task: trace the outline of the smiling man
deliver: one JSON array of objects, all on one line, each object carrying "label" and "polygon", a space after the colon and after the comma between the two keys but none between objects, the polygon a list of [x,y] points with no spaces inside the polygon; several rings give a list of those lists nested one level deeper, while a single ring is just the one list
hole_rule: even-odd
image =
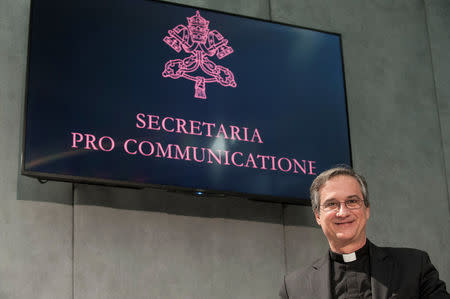
[{"label": "smiling man", "polygon": [[310,188],[312,207],[317,222],[321,227],[328,241],[330,249],[326,255],[309,266],[301,269],[286,276],[280,291],[280,297],[284,299],[316,299],[371,298],[378,299],[393,298],[404,299],[415,298],[446,299],[450,298],[446,290],[445,283],[439,279],[438,272],[431,263],[427,253],[416,249],[400,248],[377,247],[366,238],[366,226],[370,216],[367,184],[364,178],[349,167],[339,167],[325,171],[316,178]]}]

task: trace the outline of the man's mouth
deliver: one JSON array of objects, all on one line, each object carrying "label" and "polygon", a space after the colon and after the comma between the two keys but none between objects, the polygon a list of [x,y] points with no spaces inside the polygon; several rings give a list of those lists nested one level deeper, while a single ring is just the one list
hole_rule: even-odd
[{"label": "man's mouth", "polygon": [[355,221],[353,220],[351,221],[336,222],[335,224],[339,226],[348,225],[353,223]]}]

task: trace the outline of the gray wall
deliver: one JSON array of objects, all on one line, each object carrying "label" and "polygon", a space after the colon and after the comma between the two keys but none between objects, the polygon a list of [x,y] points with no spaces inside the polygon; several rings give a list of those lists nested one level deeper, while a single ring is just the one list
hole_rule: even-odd
[{"label": "gray wall", "polygon": [[[44,184],[19,175],[28,28],[29,0],[0,0],[0,294],[1,298],[275,298],[283,274],[307,263],[326,252],[327,244],[319,229],[315,224],[309,208],[248,201],[235,198],[217,198],[199,199],[184,195],[155,190],[134,190],[51,182]],[[450,282],[450,200],[448,188],[450,181],[450,30],[450,4],[448,0],[402,1],[378,0],[263,0],[193,1],[183,3],[324,30],[342,33],[354,166],[367,176],[371,192],[371,218],[368,229],[369,237],[380,245],[409,246],[427,250],[445,282]]]}]

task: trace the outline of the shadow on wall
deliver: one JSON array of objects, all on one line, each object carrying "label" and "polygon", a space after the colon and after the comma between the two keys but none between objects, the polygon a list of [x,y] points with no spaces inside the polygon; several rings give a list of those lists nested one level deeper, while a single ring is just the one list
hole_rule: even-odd
[{"label": "shadow on wall", "polygon": [[[242,198],[227,196],[223,197],[203,196],[198,197],[193,195],[154,189],[134,189],[104,186],[49,181],[43,184],[36,179],[19,175],[17,187],[17,199],[21,200],[53,203],[71,205],[83,205],[105,207],[117,209],[147,211],[197,217],[216,218],[223,218],[281,224],[296,226],[304,226],[317,227],[310,206],[297,206],[250,200]],[[285,217],[283,222],[283,212]]]}]

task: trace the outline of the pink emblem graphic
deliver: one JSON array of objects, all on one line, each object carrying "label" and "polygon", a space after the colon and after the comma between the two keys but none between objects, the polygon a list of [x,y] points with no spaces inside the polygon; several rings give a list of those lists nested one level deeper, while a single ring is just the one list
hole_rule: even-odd
[{"label": "pink emblem graphic", "polygon": [[[216,30],[209,31],[209,21],[203,18],[197,10],[195,15],[191,17],[187,17],[188,27],[181,24],[168,31],[168,35],[162,40],[178,53],[182,50],[191,55],[183,59],[176,59],[167,61],[162,76],[168,78],[177,79],[181,77],[195,82],[195,98],[206,99],[205,87],[206,83],[219,83],[223,86],[237,87],[233,73],[227,68],[216,64],[207,57],[217,56],[219,60],[234,52],[232,48],[228,45],[228,41]],[[192,74],[200,68],[204,72],[199,75]],[[203,77],[203,73],[210,76]]]}]

